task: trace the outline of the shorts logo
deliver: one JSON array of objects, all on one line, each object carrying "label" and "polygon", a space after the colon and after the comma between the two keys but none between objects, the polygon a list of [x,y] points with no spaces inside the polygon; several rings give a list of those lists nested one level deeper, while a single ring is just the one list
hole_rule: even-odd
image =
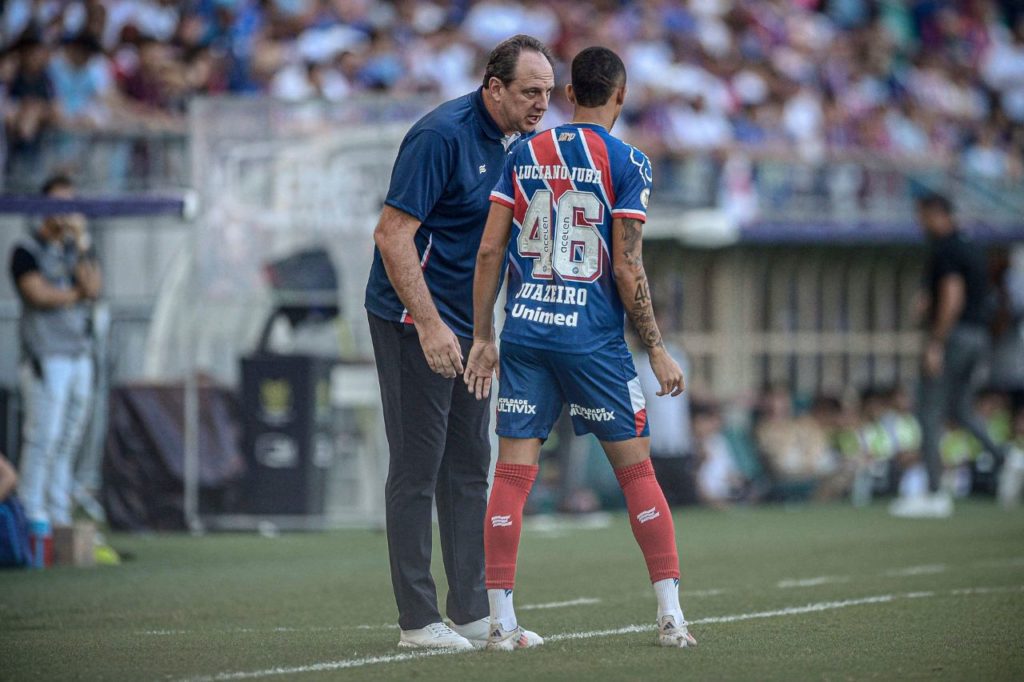
[{"label": "shorts logo", "polygon": [[521,399],[499,398],[497,407],[497,411],[501,413],[510,413],[536,415],[536,405],[530,404],[526,399]]},{"label": "shorts logo", "polygon": [[636,518],[642,524],[660,517],[660,512],[657,511],[655,507],[653,507],[639,513]]},{"label": "shorts logo", "polygon": [[608,410],[605,408],[594,408],[586,407],[572,403],[570,405],[570,416],[579,416],[586,420],[594,422],[606,422],[615,420],[615,414],[613,410]]},{"label": "shorts logo", "polygon": [[512,526],[510,515],[496,515],[491,517],[492,527],[507,527]]}]

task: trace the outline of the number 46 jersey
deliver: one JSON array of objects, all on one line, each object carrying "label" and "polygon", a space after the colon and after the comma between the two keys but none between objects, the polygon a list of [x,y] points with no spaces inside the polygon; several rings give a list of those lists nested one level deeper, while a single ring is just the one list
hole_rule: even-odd
[{"label": "number 46 jersey", "polygon": [[614,218],[645,220],[652,179],[651,163],[643,153],[613,136],[598,124],[568,124],[539,133],[508,156],[500,179],[489,199],[513,210],[513,226],[507,256],[508,280],[506,316],[501,338],[515,344],[570,353],[588,353],[613,340],[623,338],[624,311],[612,269],[612,222]]}]

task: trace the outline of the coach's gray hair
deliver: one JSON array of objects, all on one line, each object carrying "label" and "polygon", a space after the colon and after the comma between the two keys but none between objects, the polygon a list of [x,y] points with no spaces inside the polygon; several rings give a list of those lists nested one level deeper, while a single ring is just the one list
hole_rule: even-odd
[{"label": "coach's gray hair", "polygon": [[515,79],[516,68],[520,54],[525,50],[533,51],[543,55],[554,69],[554,58],[549,48],[536,38],[523,34],[518,34],[503,41],[494,48],[489,56],[483,80],[483,87],[487,87],[491,78],[497,78],[506,85]]}]

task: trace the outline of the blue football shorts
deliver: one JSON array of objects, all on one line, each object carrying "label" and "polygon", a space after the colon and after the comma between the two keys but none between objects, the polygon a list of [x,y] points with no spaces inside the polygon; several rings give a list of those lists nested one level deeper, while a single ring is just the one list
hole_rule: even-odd
[{"label": "blue football shorts", "polygon": [[576,354],[537,349],[502,341],[500,348],[500,376],[498,396],[496,433],[501,437],[546,439],[560,414],[564,404],[568,404],[574,430],[577,435],[592,433],[601,441],[620,441],[649,435],[644,397],[631,355],[624,340],[617,339],[590,353]]}]

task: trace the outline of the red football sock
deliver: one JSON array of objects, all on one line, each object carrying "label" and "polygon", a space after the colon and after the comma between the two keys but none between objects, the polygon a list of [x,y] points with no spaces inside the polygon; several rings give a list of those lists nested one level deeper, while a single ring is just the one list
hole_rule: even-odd
[{"label": "red football sock", "polygon": [[538,465],[518,465],[499,462],[496,466],[494,479],[486,514],[484,535],[486,589],[514,589],[516,562],[521,532],[523,508],[538,471]]},{"label": "red football sock", "polygon": [[633,533],[644,556],[652,583],[665,579],[679,578],[679,563],[675,539],[673,520],[662,490],[656,479],[651,461],[647,459],[640,463],[616,469],[615,473],[625,497]]}]

